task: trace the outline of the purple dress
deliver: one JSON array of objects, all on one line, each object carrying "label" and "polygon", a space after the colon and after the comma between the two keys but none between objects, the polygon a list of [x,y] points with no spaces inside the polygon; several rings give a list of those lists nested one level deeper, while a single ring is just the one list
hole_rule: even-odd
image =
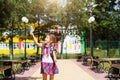
[{"label": "purple dress", "polygon": [[41,73],[44,73],[49,75],[52,74],[58,74],[59,73],[58,68],[55,62],[54,61],[52,53],[53,54],[52,52],[55,50],[54,46],[48,46],[44,45],[42,51],[42,55],[41,68]]}]

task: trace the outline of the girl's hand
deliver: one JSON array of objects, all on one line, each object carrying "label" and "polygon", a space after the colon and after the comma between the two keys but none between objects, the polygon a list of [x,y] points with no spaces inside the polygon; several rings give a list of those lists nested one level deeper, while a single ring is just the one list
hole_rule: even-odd
[{"label": "girl's hand", "polygon": [[32,31],[30,31],[30,35],[33,36],[34,35]]},{"label": "girl's hand", "polygon": [[54,62],[57,63],[57,59],[54,59]]},{"label": "girl's hand", "polygon": [[56,53],[56,51],[53,51],[53,57],[55,64],[57,62]]},{"label": "girl's hand", "polygon": [[57,63],[57,59],[55,59],[54,62]]}]

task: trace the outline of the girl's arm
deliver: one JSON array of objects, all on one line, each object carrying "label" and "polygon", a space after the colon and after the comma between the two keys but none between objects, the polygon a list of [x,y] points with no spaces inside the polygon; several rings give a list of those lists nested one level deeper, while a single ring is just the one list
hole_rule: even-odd
[{"label": "girl's arm", "polygon": [[56,53],[56,51],[53,51],[53,58],[55,62],[57,62]]},{"label": "girl's arm", "polygon": [[42,44],[38,43],[32,31],[31,30],[30,34],[33,38],[35,45],[39,46],[37,47],[42,47]]}]

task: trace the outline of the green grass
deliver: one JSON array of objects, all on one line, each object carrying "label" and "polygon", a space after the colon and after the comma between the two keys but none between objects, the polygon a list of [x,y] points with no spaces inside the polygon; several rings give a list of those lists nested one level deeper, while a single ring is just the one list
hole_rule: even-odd
[{"label": "green grass", "polygon": [[[119,57],[120,59],[120,55],[118,50],[116,49],[111,49],[110,48],[109,53],[107,57],[107,51],[105,50],[100,49],[98,50],[94,49],[94,53],[93,51],[94,55],[95,56],[99,56],[101,58],[105,58],[112,57],[110,58],[114,57],[112,58],[118,58]],[[64,59],[76,59],[77,57],[77,55],[76,54],[72,54],[66,53],[68,54],[64,53],[63,56]],[[14,54],[14,59],[16,60],[20,59],[24,57],[24,54],[22,53],[20,54]],[[6,54],[7,55],[2,55],[1,53],[0,58],[1,59],[10,59],[10,55]],[[86,52],[89,56],[90,54],[90,48],[86,48]],[[33,54],[27,54],[27,57],[30,57],[32,55],[37,55],[35,53]],[[60,53],[58,53],[57,56],[58,59],[62,58],[60,57]]]},{"label": "green grass", "polygon": [[[24,57],[24,54],[22,53],[20,54],[14,54],[14,60],[18,60]],[[6,54],[2,55],[1,53],[0,58],[0,59],[9,60],[10,59],[10,55]],[[35,54],[28,54],[25,56],[29,58],[31,56],[37,55]]]},{"label": "green grass", "polygon": [[[120,57],[120,56],[117,52],[116,54],[117,51],[115,49],[111,49],[107,57],[107,52],[104,50],[99,49],[99,50],[94,49],[94,56],[99,56],[101,58],[106,58],[110,57],[113,58],[111,57],[116,58]],[[64,59],[76,59],[77,57],[77,55],[76,54],[72,54],[66,53],[68,54],[64,53],[63,56]],[[14,59],[16,60],[20,59],[24,57],[24,54],[22,53],[20,54],[14,54]],[[10,59],[10,55],[6,54],[7,55],[2,55],[1,53],[0,58],[1,59]],[[87,48],[86,51],[89,56],[90,54],[90,48]],[[32,55],[37,55],[35,53],[33,54],[27,54],[27,57],[30,57]],[[58,53],[57,56],[58,59],[60,59],[60,53]]]},{"label": "green grass", "polygon": [[[109,58],[107,57],[114,58],[120,58],[120,54],[119,54],[117,49],[110,49],[107,55],[107,51],[105,50],[100,49],[98,50],[94,49],[93,55],[95,56],[99,56],[101,58]],[[87,48],[86,51],[89,56],[90,54],[90,48]]]}]

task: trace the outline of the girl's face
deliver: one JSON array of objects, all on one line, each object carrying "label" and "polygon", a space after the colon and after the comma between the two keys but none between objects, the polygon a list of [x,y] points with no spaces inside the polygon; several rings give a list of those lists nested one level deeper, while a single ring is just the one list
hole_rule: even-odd
[{"label": "girl's face", "polygon": [[46,35],[45,42],[47,43],[51,43],[50,36],[48,35]]}]

